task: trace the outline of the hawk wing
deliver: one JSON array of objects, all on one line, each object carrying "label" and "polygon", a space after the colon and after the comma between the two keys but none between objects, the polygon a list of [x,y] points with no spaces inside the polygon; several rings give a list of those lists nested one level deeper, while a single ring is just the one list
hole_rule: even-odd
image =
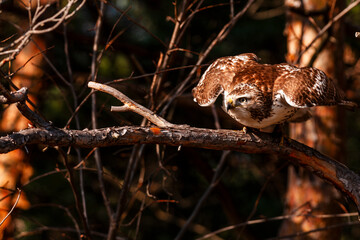
[{"label": "hawk wing", "polygon": [[318,69],[310,67],[299,68],[286,64],[280,64],[276,66],[284,71],[276,80],[274,88],[275,92],[281,95],[290,106],[298,108],[305,108],[317,106],[344,105],[350,107],[356,107],[355,103],[345,100],[344,94],[335,84],[330,78],[328,78],[324,72]]},{"label": "hawk wing", "polygon": [[195,101],[201,106],[208,106],[215,102],[218,96],[225,90],[229,89],[235,75],[237,71],[246,65],[250,61],[257,61],[259,60],[255,54],[249,53],[248,53],[230,57],[223,57],[218,59],[209,66],[202,76],[198,84],[192,91],[193,96]]}]

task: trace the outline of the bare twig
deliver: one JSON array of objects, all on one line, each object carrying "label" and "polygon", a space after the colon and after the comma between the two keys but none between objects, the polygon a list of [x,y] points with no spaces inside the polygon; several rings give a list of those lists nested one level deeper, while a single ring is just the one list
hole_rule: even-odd
[{"label": "bare twig", "polygon": [[218,114],[216,108],[217,107],[213,104],[212,103],[211,108],[212,114],[214,118],[214,124],[216,129],[221,129],[221,127]]},{"label": "bare twig", "polygon": [[[193,1],[193,3],[190,3],[187,10],[184,9],[184,11],[188,11],[191,12],[184,20],[180,25],[181,32],[179,33],[175,43],[174,46],[179,46],[181,40],[187,29],[194,17],[197,12],[198,14],[200,8],[204,1],[205,0],[202,0],[198,1]],[[197,2],[197,3],[195,8],[190,10],[191,6],[196,3]],[[186,2],[187,1],[182,2],[185,4]]]},{"label": "bare twig", "polygon": [[[64,50],[66,59],[66,63],[68,72],[69,80],[64,80],[66,79],[62,78],[63,80],[68,86],[72,95],[73,99],[73,103],[74,109],[79,106],[78,105],[78,101],[77,96],[74,85],[74,81],[72,71],[68,46],[67,31],[67,23],[63,22],[64,34]],[[76,156],[77,154],[78,163],[80,164],[79,169],[79,183],[81,195],[83,213],[86,221],[87,221],[86,224],[89,225],[88,221],[87,212],[85,193],[84,186],[83,167],[82,161],[81,152],[79,148],[75,148]],[[76,114],[75,119],[76,128],[80,130],[80,124],[78,116]],[[48,63],[53,66],[53,69],[57,72],[61,79],[62,76],[52,64],[49,59],[47,61]],[[69,150],[70,152],[70,147]]]},{"label": "bare twig", "polygon": [[12,207],[5,217],[4,217],[0,223],[0,226],[4,223],[6,219],[10,216],[13,211],[18,203],[20,199],[21,193],[21,189],[17,189],[18,193],[17,199],[16,200]]},{"label": "bare twig", "polygon": [[[76,233],[77,231],[77,230],[73,228],[61,227],[56,227],[42,226],[32,231],[24,231],[15,236],[15,239],[19,239],[30,236],[38,234],[49,231],[58,232],[62,234],[67,233]],[[106,234],[93,231],[91,232],[93,236],[99,237],[103,239],[106,238]],[[127,238],[120,237],[116,237],[116,240],[127,240]]]},{"label": "bare twig", "polygon": [[[103,1],[100,1],[100,7],[98,10],[98,17],[95,26],[95,33],[93,46],[92,50],[91,73],[91,80],[95,82],[97,79],[97,74],[98,64],[101,60],[101,56],[98,56],[98,50],[100,38],[101,29],[103,21],[103,17],[105,5]],[[106,195],[105,185],[103,179],[103,167],[100,153],[100,149],[96,148],[94,154],[97,169],[99,185],[100,185],[100,191],[102,196],[106,211],[107,212],[110,224],[111,226],[113,219],[112,212],[107,194]],[[96,94],[91,94],[91,125],[93,129],[97,129],[97,101]]]},{"label": "bare twig", "polygon": [[137,217],[137,221],[135,235],[134,239],[138,239],[137,238],[139,231],[141,219],[143,211],[145,208],[145,197],[144,197],[140,208],[139,213]]},{"label": "bare twig", "polygon": [[230,0],[230,18],[233,18],[234,16],[234,0]]},{"label": "bare twig", "polygon": [[119,91],[109,86],[102,84],[94,82],[89,82],[88,85],[90,88],[95,89],[99,91],[105,92],[113,96],[119,100],[123,103],[124,103],[124,106],[120,107],[112,107],[111,111],[130,111],[130,110],[144,117],[154,124],[159,127],[170,128],[175,128],[180,126],[173,124],[158,116],[148,109],[140,105],[129,98]]},{"label": "bare twig", "polygon": [[[81,203],[81,196],[77,190],[75,184],[75,178],[73,173],[73,169],[70,166],[68,162],[68,158],[66,153],[59,148],[57,148],[57,149],[62,157],[63,157],[64,163],[65,166],[69,175],[69,181],[74,198],[76,206],[78,212],[83,225],[84,229],[87,239],[91,239],[91,234],[87,219],[84,213],[85,212],[82,208],[86,207]],[[79,237],[81,240],[81,235]]]},{"label": "bare twig", "polygon": [[219,43],[225,39],[232,29],[237,21],[242,17],[251,5],[255,0],[249,0],[244,8],[239,12],[226,24],[223,27],[217,35],[205,50],[200,54],[197,62],[196,62],[195,66],[188,75],[186,79],[169,94],[165,97],[161,103],[159,104],[158,109],[163,106],[163,109],[161,110],[161,114],[164,114],[168,108],[172,103],[179,95],[183,93],[190,80],[192,79],[198,68],[202,63],[214,47]]},{"label": "bare twig", "polygon": [[[272,178],[278,174],[280,170],[281,170],[286,166],[289,164],[286,162],[279,167],[279,168],[274,171],[267,177],[266,181],[261,188],[261,189],[257,197],[251,212],[250,213],[246,220],[246,222],[250,222],[251,219],[254,215],[255,214],[262,196],[267,186]],[[244,225],[240,232],[239,237],[240,239],[241,234],[244,232],[245,228],[248,225]]]},{"label": "bare twig", "polygon": [[[179,50],[178,46],[187,28],[190,24],[195,15],[195,14],[205,0],[198,1],[197,5],[193,11],[187,16],[187,12],[190,10],[186,8],[187,1],[182,1],[182,5],[179,9],[174,3],[174,19],[175,23],[171,38],[166,50],[165,54],[161,54],[157,64],[156,72],[160,72],[168,67],[171,58],[170,57],[173,51],[177,51]],[[155,74],[153,78],[152,84],[150,90],[150,95],[151,109],[155,109],[155,98],[158,91],[163,80],[164,74]]]},{"label": "bare twig", "polygon": [[75,109],[75,110],[67,122],[64,128],[68,128],[73,119],[76,117],[81,108],[86,102],[94,93],[92,90],[90,93],[85,96],[85,97],[81,102]]},{"label": "bare twig", "polygon": [[[64,49],[66,60],[67,69],[68,71],[69,81],[66,81],[64,78],[63,80],[69,87],[71,93],[73,98],[73,105],[75,110],[78,106],[78,97],[75,90],[74,84],[73,73],[70,60],[69,48],[68,44],[67,31],[67,23],[64,22],[63,24],[64,32]],[[75,120],[76,128],[79,129],[80,129],[80,124],[79,120],[77,116],[75,116]],[[62,76],[56,69],[54,66],[53,68],[61,79]],[[47,61],[51,63],[48,59]]]},{"label": "bare twig", "polygon": [[[321,215],[305,214],[296,214],[286,215],[269,218],[267,218],[252,220],[222,228],[205,235],[199,238],[196,239],[199,240],[210,238],[215,235],[219,234],[223,232],[232,230],[236,228],[243,227],[249,225],[251,225],[263,223],[275,221],[281,221],[287,219],[289,219],[300,216],[304,216],[310,218],[348,218],[352,216],[358,216],[358,215],[357,211],[356,213],[352,213],[332,214]],[[354,221],[356,222],[345,223],[343,224],[355,225],[360,224],[358,221]],[[297,236],[299,235],[292,235],[292,237]],[[310,234],[306,232],[305,234]],[[289,237],[291,236],[286,236]],[[276,239],[278,238],[273,238]]]},{"label": "bare twig", "polygon": [[60,72],[51,61],[45,54],[43,49],[37,44],[37,42],[32,39],[31,40],[34,44],[40,51],[41,54],[44,59],[59,78],[65,84],[69,87],[71,88],[72,87],[71,84]]},{"label": "bare twig", "polygon": [[122,82],[128,80],[132,80],[136,79],[145,78],[156,75],[157,74],[173,71],[186,69],[187,68],[192,68],[196,67],[197,68],[202,67],[206,67],[210,65],[208,64],[204,64],[200,65],[190,65],[177,67],[164,69],[165,70],[160,70],[153,73],[141,74],[143,75],[136,76],[132,76],[125,78],[118,79],[104,83],[107,84]]},{"label": "bare twig", "polygon": [[166,47],[166,44],[158,37],[149,30],[144,26],[139,23],[139,22],[132,18],[127,14],[127,11],[130,10],[130,6],[128,9],[124,10],[122,10],[117,7],[110,1],[104,0],[105,3],[110,5],[111,6],[116,10],[124,15],[127,19],[137,26],[142,29],[152,37],[159,42],[162,46]]},{"label": "bare twig", "polygon": [[133,147],[132,154],[131,154],[123,182],[124,182],[123,187],[120,193],[120,195],[117,201],[117,206],[115,214],[113,220],[110,224],[107,240],[111,240],[115,239],[115,234],[118,228],[120,220],[121,215],[124,211],[127,198],[127,195],[130,189],[130,187],[134,174],[135,170],[137,167],[140,157],[142,154],[145,145],[140,145],[138,144]]},{"label": "bare twig", "polygon": [[[9,55],[0,61],[0,66],[1,68],[4,64],[13,60],[29,42],[31,40],[31,36],[50,32],[56,29],[62,23],[70,18],[84,5],[86,1],[84,0],[76,7],[74,7],[79,0],[69,0],[67,4],[53,15],[42,20],[39,20],[50,6],[50,4],[42,5],[38,4],[34,14],[31,19],[31,24],[29,30],[24,33],[10,44],[4,47],[0,47],[0,55]],[[3,53],[6,52],[6,54]]]},{"label": "bare twig", "polygon": [[321,227],[314,229],[306,231],[300,232],[296,232],[295,234],[291,234],[283,236],[278,236],[273,238],[269,238],[266,240],[270,240],[287,239],[291,239],[297,237],[305,236],[307,235],[315,232],[326,231],[330,229],[336,228],[340,228],[348,226],[359,225],[360,223],[359,221],[353,221],[351,222],[346,222],[329,225],[325,227]]},{"label": "bare twig", "polygon": [[224,151],[218,164],[216,168],[213,176],[208,188],[206,190],[200,199],[197,203],[191,215],[183,226],[178,234],[175,239],[176,240],[180,240],[187,229],[200,210],[200,209],[204,202],[218,183],[220,174],[221,173],[227,157],[230,152],[231,151]]},{"label": "bare twig", "polygon": [[331,26],[336,22],[338,21],[352,9],[360,3],[360,0],[356,0],[348,5],[347,7],[338,14],[322,28],[311,42],[307,45],[305,49],[300,52],[300,54],[298,54],[298,59],[294,62],[299,62],[299,60],[304,53],[309,49],[311,48],[311,47],[319,37],[320,37],[325,33],[326,33]]},{"label": "bare twig", "polygon": [[[64,211],[69,218],[73,223],[76,230],[79,236],[79,239],[81,239],[81,231],[79,226],[74,216],[72,215],[70,209],[59,204],[50,203],[48,204],[42,204],[32,205],[32,208],[39,207],[55,207],[60,209]],[[66,171],[65,169],[64,171]]]},{"label": "bare twig", "polygon": [[37,53],[30,57],[25,63],[10,74],[9,74],[6,76],[5,77],[9,79],[10,78],[16,74],[28,64],[33,59],[37,56],[41,54],[44,55],[44,53],[52,48],[53,47],[49,47],[44,50],[38,49],[41,51]]},{"label": "bare twig", "polygon": [[116,21],[113,26],[111,30],[107,40],[104,48],[102,52],[108,49],[116,39],[124,33],[126,29],[124,29],[120,31],[112,38],[111,38],[114,31],[116,27],[119,23],[123,17],[131,8],[132,7],[128,7],[120,16]]},{"label": "bare twig", "polygon": [[[117,202],[116,211],[112,222],[109,229],[108,236],[108,240],[113,239],[118,228],[122,221],[122,216],[124,216],[125,211],[125,207],[127,204],[128,195],[137,167],[142,155],[145,148],[145,144],[137,144],[133,146],[126,170],[125,175],[123,182],[123,186],[120,192]],[[144,126],[147,122],[146,118],[144,118],[140,126]]]}]

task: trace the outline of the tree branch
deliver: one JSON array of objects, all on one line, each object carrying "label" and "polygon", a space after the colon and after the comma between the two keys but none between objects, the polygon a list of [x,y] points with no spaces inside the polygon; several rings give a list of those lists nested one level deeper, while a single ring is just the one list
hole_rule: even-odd
[{"label": "tree branch", "polygon": [[125,126],[90,130],[86,129],[82,130],[67,130],[55,128],[44,129],[36,128],[27,129],[1,137],[0,138],[0,152],[5,153],[28,145],[41,144],[48,146],[70,146],[84,148],[104,147],[124,145],[143,144],[163,144],[171,146],[177,146],[201,148],[220,150],[232,150],[250,154],[257,153],[267,153],[276,154],[288,160],[294,164],[301,165],[323,179],[329,182],[351,199],[360,210],[360,176],[355,173],[342,164],[328,157],[313,149],[294,140],[286,139],[282,140],[281,136],[258,132],[251,132],[246,134],[241,131],[227,130],[218,130],[188,127],[189,128],[169,128],[147,127]]},{"label": "tree branch", "polygon": [[28,90],[26,87],[22,87],[22,88],[16,91],[12,92],[9,93],[6,89],[1,86],[1,89],[2,95],[0,95],[0,103],[5,104],[20,102],[25,101],[27,96]]},{"label": "tree branch", "polygon": [[88,87],[100,91],[107,93],[113,96],[125,104],[122,106],[112,106],[111,111],[132,111],[144,117],[157,126],[167,128],[167,127],[174,128],[178,127],[179,125],[172,124],[141,105],[138,104],[116,89],[106,85],[95,82],[90,81],[88,84]]},{"label": "tree branch", "polygon": [[63,8],[62,8],[53,15],[44,19],[40,19],[45,15],[43,15],[50,6],[50,4],[38,5],[36,9],[30,25],[28,30],[19,37],[13,41],[8,45],[0,48],[0,55],[9,55],[0,60],[0,67],[4,66],[8,62],[14,60],[16,56],[20,53],[29,42],[34,34],[35,35],[47,33],[55,29],[62,23],[70,18],[84,5],[86,1],[82,0],[76,7],[78,0],[69,0]]}]

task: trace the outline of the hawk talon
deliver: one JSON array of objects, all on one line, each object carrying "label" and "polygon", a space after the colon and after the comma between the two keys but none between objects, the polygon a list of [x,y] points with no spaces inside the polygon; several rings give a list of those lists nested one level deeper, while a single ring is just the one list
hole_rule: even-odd
[{"label": "hawk talon", "polygon": [[244,134],[247,134],[247,127],[245,126],[243,126],[242,131]]},{"label": "hawk talon", "polygon": [[284,145],[284,141],[286,138],[287,142],[289,142],[290,143],[292,139],[286,136],[282,135],[281,136],[280,142],[279,145],[281,147],[285,146]]},{"label": "hawk talon", "polygon": [[285,138],[282,134],[281,139],[279,145],[281,148],[284,144],[284,138]]}]

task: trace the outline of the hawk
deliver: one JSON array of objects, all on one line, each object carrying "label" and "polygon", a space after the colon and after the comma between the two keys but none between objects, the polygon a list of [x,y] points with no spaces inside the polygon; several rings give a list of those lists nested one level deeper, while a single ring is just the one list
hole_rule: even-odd
[{"label": "hawk", "polygon": [[345,100],[344,94],[324,72],[318,69],[310,67],[298,67],[284,63],[271,65],[259,63],[259,59],[254,53],[247,53],[234,56],[222,57],[213,62],[207,69],[202,76],[198,84],[192,91],[195,101],[201,106],[208,106],[214,103],[218,96],[223,92],[223,109],[233,118],[244,126],[258,129],[265,132],[272,132],[276,125],[286,122],[297,122],[304,121],[311,117],[309,110],[311,107],[320,106],[343,105],[352,108],[357,107],[356,103]]}]

